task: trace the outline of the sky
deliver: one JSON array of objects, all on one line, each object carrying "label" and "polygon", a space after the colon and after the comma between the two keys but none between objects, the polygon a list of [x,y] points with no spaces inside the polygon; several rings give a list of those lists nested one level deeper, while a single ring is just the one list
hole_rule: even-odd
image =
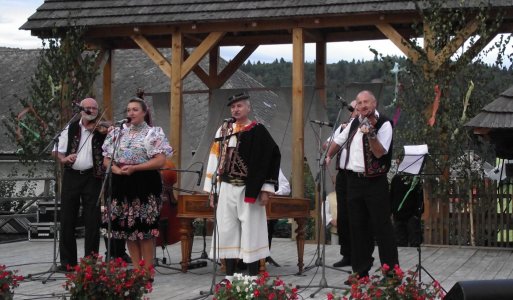
[{"label": "sky", "polygon": [[[31,36],[29,31],[19,29],[44,1],[42,0],[0,0],[0,47],[5,47],[29,49],[40,48],[42,44],[39,38]],[[349,61],[356,60],[370,60],[374,59],[374,54],[369,50],[369,46],[375,49],[380,53],[384,55],[401,56],[405,56],[393,43],[388,40],[378,40],[374,41],[340,42],[327,44],[327,63],[335,63],[341,60]],[[284,58],[287,61],[292,61],[292,45],[266,45],[258,47],[256,51],[249,57],[250,61],[272,62],[276,59]],[[241,47],[221,47],[220,54],[225,60],[230,60],[238,53]],[[312,62],[315,60],[315,44],[305,44],[305,61]],[[494,53],[491,53],[486,60],[491,63],[493,61]]]},{"label": "sky", "polygon": [[[29,49],[41,48],[41,39],[31,36],[29,31],[19,29],[44,1],[42,0],[0,0],[0,47],[5,47]],[[371,46],[384,54],[404,56],[397,47],[387,40],[379,40],[370,42],[364,41],[356,42],[328,43],[327,48],[327,63],[333,63],[343,60],[349,61],[354,60],[370,60],[374,58],[374,54],[369,49],[370,44]],[[258,48],[249,59],[252,61],[271,62],[277,59],[284,58],[287,62],[292,60],[292,45],[266,45]],[[241,47],[221,47],[220,54],[224,59],[228,60],[234,57],[238,52]],[[315,44],[306,44],[305,49],[305,60],[311,62],[315,60]]]}]

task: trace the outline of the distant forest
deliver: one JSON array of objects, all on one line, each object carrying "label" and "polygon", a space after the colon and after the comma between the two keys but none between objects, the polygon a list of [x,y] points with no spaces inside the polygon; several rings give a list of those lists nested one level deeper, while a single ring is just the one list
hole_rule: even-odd
[{"label": "distant forest", "polygon": [[[335,99],[335,93],[339,93],[346,85],[357,82],[364,83],[368,83],[372,81],[379,81],[384,83],[380,95],[377,95],[382,104],[386,107],[394,98],[394,91],[395,81],[394,76],[391,72],[391,66],[386,64],[382,61],[354,61],[340,61],[336,63],[327,64],[327,74],[328,114],[330,121],[335,121],[338,108]],[[260,82],[267,87],[284,87],[291,86],[292,80],[292,62],[287,62],[282,58],[270,63],[253,62],[249,61],[246,64],[242,65],[240,69]],[[478,103],[473,103],[481,107],[492,101],[502,92],[513,84],[513,68],[501,69],[494,67],[483,65],[472,65],[468,68],[479,68],[475,74],[477,74],[477,78],[472,79],[478,88],[487,89],[491,97],[488,99],[477,99]],[[305,85],[313,86],[315,82],[315,62],[309,62],[305,64]],[[406,65],[405,59],[400,57],[393,57],[391,61],[398,62],[400,66]],[[403,73],[399,81],[408,79]],[[347,99],[348,102],[353,99]],[[464,82],[465,85],[469,83]]]}]

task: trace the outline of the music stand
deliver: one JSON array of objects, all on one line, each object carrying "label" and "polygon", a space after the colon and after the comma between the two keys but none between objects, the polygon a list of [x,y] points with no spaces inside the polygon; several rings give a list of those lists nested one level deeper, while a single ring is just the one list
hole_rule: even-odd
[{"label": "music stand", "polygon": [[[439,176],[443,174],[443,171],[429,153],[427,144],[421,145],[404,145],[404,156],[402,162],[398,165],[397,173],[401,173],[401,175],[422,177],[423,176]],[[422,270],[434,281],[436,280],[422,264],[421,256],[422,257],[421,245],[424,240],[421,238],[418,247],[417,245],[418,261],[413,277],[414,279],[418,274],[419,284],[422,283]],[[426,173],[424,171],[426,160],[430,160],[433,164],[435,168],[434,172]],[[442,287],[441,287],[444,292],[448,292]]]}]

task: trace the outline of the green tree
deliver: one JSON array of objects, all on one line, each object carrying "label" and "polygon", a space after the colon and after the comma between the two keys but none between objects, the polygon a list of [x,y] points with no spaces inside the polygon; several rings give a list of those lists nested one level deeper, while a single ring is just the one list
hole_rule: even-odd
[{"label": "green tree", "polygon": [[11,118],[2,121],[8,130],[8,136],[17,146],[20,159],[25,162],[36,161],[47,157],[47,153],[40,153],[51,141],[53,137],[67,121],[70,117],[71,102],[82,99],[86,96],[92,96],[92,87],[98,71],[95,61],[98,55],[98,51],[86,51],[85,44],[82,39],[82,28],[72,27],[61,37],[54,31],[55,38],[44,40],[37,67],[28,89],[28,97],[18,99],[25,112],[20,118],[11,107],[10,112]]}]

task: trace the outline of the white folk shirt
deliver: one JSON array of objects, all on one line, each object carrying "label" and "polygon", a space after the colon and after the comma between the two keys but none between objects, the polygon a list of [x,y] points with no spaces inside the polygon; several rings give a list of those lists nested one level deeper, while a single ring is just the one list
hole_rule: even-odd
[{"label": "white folk shirt", "polygon": [[[351,143],[350,148],[349,159],[347,164],[346,169],[350,170],[354,172],[365,172],[365,165],[363,145],[362,138],[363,138],[363,134],[360,129],[357,129],[353,139]],[[391,143],[392,137],[392,127],[390,122],[385,122],[381,127],[377,133],[377,138],[383,147],[386,154],[388,151]],[[334,137],[334,142],[340,146],[344,146],[346,148],[345,142],[348,138],[351,125],[353,121],[351,121],[345,129],[339,134]],[[345,165],[345,159],[340,163]],[[376,111],[376,116],[379,117],[379,115]]]},{"label": "white folk shirt", "polygon": [[[341,151],[340,159],[337,163],[339,164],[339,168],[342,169],[346,169],[345,166],[347,151],[346,147],[344,147]],[[341,133],[342,131],[342,123],[334,132],[333,136],[337,136],[336,135]],[[347,124],[346,128],[351,123],[354,118],[351,118]],[[325,141],[328,143],[331,141],[332,137],[330,137]]]},{"label": "white folk shirt", "polygon": [[[76,170],[85,170],[89,169],[93,167],[92,142],[92,132],[86,129],[82,124],[82,118],[79,122],[79,126],[81,130],[80,142],[77,151],[77,157],[75,161],[71,167]],[[62,154],[66,153],[68,145],[68,132],[69,126],[67,126],[62,132],[59,137],[59,141],[57,151]],[[55,152],[55,146],[54,149]]]}]

